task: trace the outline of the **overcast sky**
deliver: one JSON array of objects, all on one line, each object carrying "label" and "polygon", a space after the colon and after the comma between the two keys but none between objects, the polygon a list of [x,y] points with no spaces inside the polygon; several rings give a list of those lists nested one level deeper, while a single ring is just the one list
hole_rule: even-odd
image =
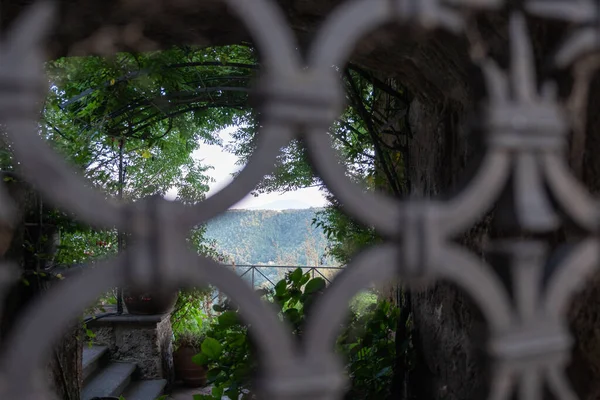
[{"label": "overcast sky", "polygon": [[[308,188],[292,192],[263,194],[256,197],[249,195],[244,199],[231,208],[238,208],[272,209],[321,207],[327,203],[322,194],[317,188]],[[231,174],[239,170],[242,166],[236,165],[237,157],[230,153],[223,151],[220,146],[215,146],[202,144],[199,150],[194,152],[193,157],[199,160],[202,160],[202,164],[211,165],[215,168],[208,171],[208,175],[214,178],[215,182],[211,184],[211,189],[208,195],[213,194],[233,180]],[[231,133],[235,128],[220,131],[219,134],[225,144],[231,141]]]}]

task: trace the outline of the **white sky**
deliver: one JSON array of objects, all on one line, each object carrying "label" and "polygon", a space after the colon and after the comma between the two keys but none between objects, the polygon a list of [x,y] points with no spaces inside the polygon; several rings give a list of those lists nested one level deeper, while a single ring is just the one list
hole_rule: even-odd
[{"label": "white sky", "polygon": [[[321,207],[325,205],[326,201],[322,193],[316,188],[307,188],[291,192],[262,194],[257,197],[249,195],[232,207],[238,209],[245,208],[268,209]],[[233,178],[231,174],[241,169],[242,165],[236,165],[237,157],[232,154],[222,150],[220,146],[201,144],[201,147],[192,154],[195,159],[202,160],[202,164],[215,167],[206,173],[216,181],[210,184],[210,190],[207,196],[210,196],[231,182]],[[218,132],[225,145],[231,141],[231,133],[235,130],[235,126]]]}]

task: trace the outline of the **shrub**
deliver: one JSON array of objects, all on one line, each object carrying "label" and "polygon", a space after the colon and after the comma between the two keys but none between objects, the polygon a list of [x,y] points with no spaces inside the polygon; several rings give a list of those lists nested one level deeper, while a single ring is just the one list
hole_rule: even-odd
[{"label": "shrub", "polygon": [[211,294],[210,289],[194,289],[190,290],[180,290],[177,301],[171,316],[171,322],[176,343],[179,339],[179,335],[193,333],[204,335],[209,328],[210,324],[210,319],[203,310],[203,305]]},{"label": "shrub", "polygon": [[176,338],[174,345],[176,350],[180,348],[188,347],[192,349],[196,352],[200,352],[202,343],[205,339],[205,335],[199,332],[185,331],[179,333]]},{"label": "shrub", "polygon": [[[397,307],[386,301],[373,302],[373,296],[369,295],[358,301],[358,307],[351,307],[350,318],[337,342],[337,349],[347,361],[346,368],[351,385],[347,398],[360,399],[385,399],[389,397],[394,362],[396,357],[394,335],[399,311]],[[241,395],[241,400],[254,399],[251,389],[251,373],[256,370],[256,359],[253,346],[246,327],[239,318],[237,307],[226,301],[213,307],[220,315],[211,326],[201,347],[201,352],[194,357],[194,362],[209,367],[207,375],[208,382],[214,385],[212,395],[197,395],[194,400],[219,400],[224,395],[236,400]],[[260,289],[261,296],[278,306],[281,318],[286,320],[293,326],[293,334],[300,337],[306,317],[317,296],[322,293],[325,287],[325,281],[321,278],[310,279],[310,273],[303,273],[301,269],[296,269],[276,284],[273,290]]]}]

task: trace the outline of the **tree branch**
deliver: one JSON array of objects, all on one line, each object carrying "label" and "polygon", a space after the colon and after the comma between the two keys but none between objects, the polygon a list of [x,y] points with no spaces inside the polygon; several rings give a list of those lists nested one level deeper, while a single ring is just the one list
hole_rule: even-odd
[{"label": "tree branch", "polygon": [[375,87],[387,93],[396,98],[402,100],[406,104],[410,103],[407,95],[400,92],[393,88],[389,85],[375,77],[371,74],[355,64],[350,63],[347,68],[351,70],[356,72],[364,78],[370,81],[373,85]]},{"label": "tree branch", "polygon": [[[172,118],[177,116],[188,112],[204,110],[212,108],[233,108],[243,110],[247,105],[243,103],[239,104],[228,104],[220,105],[216,104],[190,107],[171,113],[167,114],[163,114],[163,116],[157,119],[153,120],[152,119],[160,115],[162,113],[157,113],[147,118],[142,121],[150,121],[141,126],[138,127],[131,132],[135,134],[153,124],[161,121],[165,119]],[[145,139],[141,136],[133,136],[134,138],[141,139]]]},{"label": "tree branch", "polygon": [[377,157],[385,175],[395,196],[400,197],[401,191],[387,162],[385,159],[383,151],[381,148],[373,122],[369,117],[369,114],[364,105],[358,89],[348,68],[345,68],[345,75],[348,81],[351,91],[350,95],[359,115],[364,120],[369,134],[374,144],[376,157]]},{"label": "tree branch", "polygon": [[[149,74],[152,71],[148,69],[143,69],[145,70],[133,71],[128,73],[112,81],[107,81],[100,86],[88,89],[68,100],[63,104],[59,106],[62,110],[97,90],[101,88],[116,85],[114,84],[125,82],[143,75]],[[163,68],[168,69],[191,67],[212,66],[217,66],[259,70],[260,66],[257,64],[233,63],[214,62],[209,61],[205,62],[198,62],[178,63],[169,65]]]}]

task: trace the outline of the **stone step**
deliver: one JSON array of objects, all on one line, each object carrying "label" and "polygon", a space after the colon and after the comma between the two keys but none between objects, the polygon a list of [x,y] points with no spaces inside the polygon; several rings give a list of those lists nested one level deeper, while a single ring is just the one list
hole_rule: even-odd
[{"label": "stone step", "polygon": [[84,383],[85,384],[90,377],[98,370],[104,360],[108,358],[108,347],[104,346],[97,346],[93,345],[95,346],[89,347],[85,346],[83,350],[82,363],[82,368]]},{"label": "stone step", "polygon": [[95,397],[112,396],[120,396],[131,381],[131,376],[136,368],[136,364],[128,363],[112,362],[100,370],[90,378],[89,382],[84,386],[81,398],[83,400],[90,400]]},{"label": "stone step", "polygon": [[163,379],[159,380],[144,380],[133,382],[128,386],[123,394],[124,400],[155,400],[161,396],[166,385],[167,381]]}]

